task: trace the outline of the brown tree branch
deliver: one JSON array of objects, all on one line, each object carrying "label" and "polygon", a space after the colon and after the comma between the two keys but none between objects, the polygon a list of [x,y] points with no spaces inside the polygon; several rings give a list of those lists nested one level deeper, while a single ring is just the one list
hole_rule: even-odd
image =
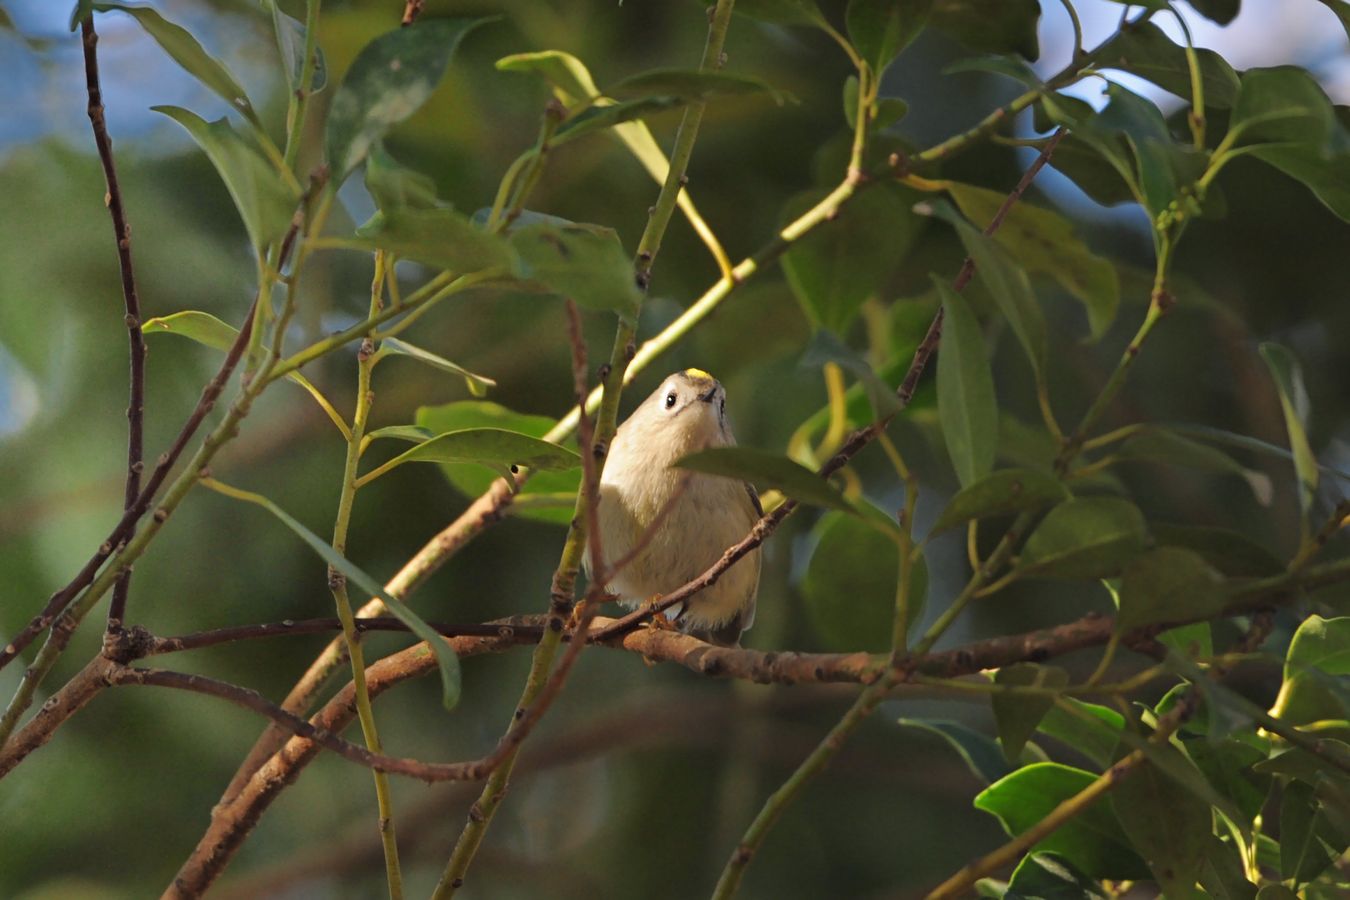
[{"label": "brown tree branch", "polygon": [[[87,90],[87,110],[107,188],[105,199],[112,221],[117,249],[130,353],[128,424],[128,466],[125,484],[124,512],[132,507],[139,496],[143,459],[144,386],[146,349],[142,333],[140,304],[134,271],[131,246],[131,233],[118,178],[102,98],[97,51],[98,36],[95,30],[93,16],[89,14],[81,22],[83,55]],[[108,621],[110,628],[115,628],[122,622],[132,573],[129,568],[114,586]]]}]

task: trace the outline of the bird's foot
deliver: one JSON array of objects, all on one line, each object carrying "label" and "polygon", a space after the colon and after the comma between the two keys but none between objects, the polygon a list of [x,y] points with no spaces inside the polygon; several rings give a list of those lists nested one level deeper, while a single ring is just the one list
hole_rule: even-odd
[{"label": "bird's foot", "polygon": [[672,619],[666,615],[666,611],[655,611],[656,604],[661,600],[662,595],[656,594],[644,602],[643,606],[645,610],[653,612],[647,622],[648,627],[655,630],[679,631],[678,627]]}]

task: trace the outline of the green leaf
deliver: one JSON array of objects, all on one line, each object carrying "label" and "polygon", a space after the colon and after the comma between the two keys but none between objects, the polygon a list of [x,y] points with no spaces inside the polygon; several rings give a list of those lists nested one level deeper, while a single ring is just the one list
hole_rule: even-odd
[{"label": "green leaf", "polygon": [[1062,696],[1038,724],[1038,731],[1055,738],[1086,756],[1099,765],[1105,767],[1110,765],[1124,728],[1124,720],[1120,713],[1106,707]]},{"label": "green leaf", "polygon": [[1198,622],[1169,629],[1157,635],[1157,640],[1177,652],[1193,658],[1206,659],[1213,655],[1213,645],[1212,628],[1208,622]]},{"label": "green leaf", "polygon": [[1185,548],[1195,552],[1209,565],[1227,577],[1261,577],[1274,575],[1284,571],[1285,565],[1273,553],[1247,536],[1233,530],[1214,527],[1152,522],[1149,528],[1159,545]]},{"label": "green leaf", "polygon": [[[490,427],[521,433],[541,439],[557,425],[554,419],[544,416],[522,414],[490,401],[463,400],[437,406],[418,407],[414,419],[416,425],[433,435],[472,428]],[[581,475],[579,468],[563,471],[535,471],[517,493],[517,497],[545,494],[576,494],[580,487]],[[444,464],[439,466],[440,471],[457,491],[466,497],[475,498],[488,490],[497,476],[494,472],[477,465]],[[566,526],[574,515],[574,505],[560,509],[523,505],[513,508],[514,516]]]},{"label": "green leaf", "polygon": [[[1076,868],[1093,878],[1132,879],[1147,876],[1148,869],[1135,852],[1108,805],[1101,798],[1033,847],[1031,851],[1058,854]],[[1057,763],[1036,763],[1017,770],[978,794],[974,800],[975,807],[995,815],[1010,835],[1018,835],[1037,823],[1062,802],[1080,793],[1097,778],[1092,773]]]},{"label": "green leaf", "polygon": [[921,729],[940,736],[956,751],[970,770],[982,784],[989,785],[1008,775],[1013,770],[1004,759],[996,743],[988,737],[958,722],[946,720],[915,718],[899,718],[898,723],[903,726]]},{"label": "green leaf", "polygon": [[671,68],[661,68],[647,71],[626,78],[606,88],[602,93],[617,100],[650,98],[656,96],[672,97],[684,102],[702,100],[712,96],[767,94],[779,106],[791,97],[758,78],[724,71]]},{"label": "green leaf", "polygon": [[[162,333],[178,335],[222,352],[227,352],[237,338],[238,330],[208,313],[197,311],[183,311],[162,317],[155,317],[145,321],[142,326],[145,335]],[[332,410],[331,404],[318,388],[296,370],[284,376],[287,380],[303,388],[326,410]]]},{"label": "green leaf", "polygon": [[1271,68],[1255,68],[1243,72],[1240,89],[1229,124],[1230,132],[1241,134],[1236,144],[1298,144],[1321,155],[1347,149],[1346,137],[1331,102],[1317,81],[1304,69],[1294,66],[1282,66]]},{"label": "green leaf", "polygon": [[1350,155],[1340,154],[1329,158],[1311,147],[1294,145],[1263,145],[1244,149],[1245,153],[1263,161],[1302,183],[1333,213],[1345,222],[1350,220]]},{"label": "green leaf", "polygon": [[1175,782],[1159,768],[1154,760],[1169,755],[1178,766],[1191,766],[1180,751],[1170,745],[1154,745],[1152,754],[1130,776],[1122,780],[1111,794],[1112,807],[1127,836],[1148,863],[1165,896],[1183,898],[1190,897],[1203,864],[1212,829],[1212,814],[1208,804],[1189,791],[1179,791]]},{"label": "green leaf", "polygon": [[1123,631],[1146,625],[1188,618],[1205,619],[1216,615],[1223,610],[1225,599],[1222,576],[1208,565],[1199,554],[1177,547],[1159,547],[1135,558],[1124,568],[1119,595],[1119,611],[1115,627]]},{"label": "green leaf", "polygon": [[656,96],[610,104],[596,103],[562,123],[555,133],[552,143],[555,147],[583,136],[688,105],[690,101],[670,96]]},{"label": "green leaf", "polygon": [[498,60],[495,65],[498,70],[505,71],[539,74],[553,85],[564,105],[569,107],[596,97],[599,92],[589,71],[581,61],[571,54],[555,49],[511,55]]},{"label": "green leaf", "polygon": [[1279,395],[1300,489],[1299,493],[1300,505],[1305,515],[1312,510],[1319,478],[1319,469],[1306,435],[1305,427],[1310,405],[1299,364],[1291,352],[1279,344],[1267,342],[1260,345],[1259,352],[1271,372]]},{"label": "green leaf", "polygon": [[69,21],[69,30],[72,32],[79,28],[82,21],[93,13],[93,0],[78,0],[71,14]]},{"label": "green leaf", "polygon": [[168,116],[182,126],[205,152],[224,182],[248,232],[252,246],[257,250],[277,239],[287,230],[299,200],[299,192],[280,175],[261,153],[237,134],[225,118],[208,123],[192,112],[176,106],[153,106],[153,110]]},{"label": "green leaf", "polygon": [[[1291,461],[1295,458],[1292,452],[1284,448],[1256,438],[1225,430],[1196,424],[1174,424],[1169,427],[1174,431],[1195,436],[1199,439],[1227,446],[1232,446]],[[1318,468],[1321,472],[1350,482],[1350,472],[1319,463]]]},{"label": "green leaf", "polygon": [[[1054,705],[1055,696],[1024,693],[996,692],[991,695],[991,701],[1003,754],[1009,762],[1015,762],[1045,716]],[[1030,663],[1019,663],[999,669],[994,676],[995,684],[1006,686],[1032,686],[1048,688],[1062,688],[1069,683],[1067,670],[1052,666],[1042,666]]]},{"label": "green leaf", "polygon": [[1287,651],[1282,686],[1270,714],[1292,725],[1302,725],[1319,720],[1350,718],[1350,708],[1332,687],[1327,676],[1334,678],[1350,675],[1350,617],[1327,619],[1313,614],[1303,621],[1295,633]]},{"label": "green leaf", "polygon": [[1298,895],[1283,884],[1276,882],[1261,887],[1256,896],[1256,900],[1299,900]]},{"label": "green leaf", "polygon": [[435,437],[435,433],[419,426],[403,425],[396,425],[382,427],[371,431],[366,434],[366,439],[370,441],[381,439],[394,439],[403,440],[418,444],[422,443]]},{"label": "green leaf", "polygon": [[1244,827],[1255,819],[1264,805],[1272,780],[1270,776],[1261,772],[1258,765],[1266,757],[1264,752],[1239,738],[1228,738],[1216,742],[1207,737],[1185,740],[1184,745],[1188,755],[1210,784],[1236,807],[1243,819],[1240,824]]},{"label": "green leaf", "polygon": [[371,41],[358,55],[346,73],[333,98],[329,110],[324,140],[334,189],[362,162],[373,143],[379,140],[393,127],[417,111],[432,94],[443,76],[454,52],[464,35],[492,19],[425,19],[411,26],[393,30]]},{"label": "green leaf", "polygon": [[[1185,48],[1175,43],[1154,23],[1145,21],[1132,28],[1119,31],[1096,55],[1098,68],[1118,69],[1138,76],[1187,101],[1192,101],[1191,76]],[[1239,79],[1232,67],[1218,53],[1198,47],[1195,52],[1199,65],[1205,106],[1227,109],[1233,106],[1239,92]]]},{"label": "green leaf", "polygon": [[961,217],[951,205],[942,199],[930,203],[933,214],[955,227],[967,252],[975,264],[977,276],[986,287],[1012,328],[1039,378],[1046,354],[1046,328],[1044,318],[1023,268],[1015,263],[990,239]]},{"label": "green leaf", "polygon": [[[304,24],[283,12],[276,0],[264,0],[264,5],[269,8],[273,19],[274,33],[281,58],[283,72],[289,90],[295,91],[299,86],[305,61],[306,32]],[[315,63],[310,90],[311,95],[321,91],[327,84],[327,69],[324,54],[315,44]]]},{"label": "green leaf", "polygon": [[968,72],[980,72],[1002,75],[1030,87],[1039,87],[1044,84],[1032,68],[1019,58],[1009,56],[990,55],[963,57],[949,64],[941,71],[942,76]]},{"label": "green leaf", "polygon": [[572,299],[581,306],[593,309],[616,311],[626,319],[635,316],[643,295],[636,283],[631,259],[624,250],[617,234],[613,229],[596,225],[539,221],[521,226],[511,231],[508,241],[519,257],[515,272],[518,277],[536,283],[546,290]]},{"label": "green leaf", "polygon": [[1334,761],[1350,765],[1350,744],[1333,738],[1317,738],[1314,743],[1317,753],[1296,747],[1292,747],[1269,758],[1262,757],[1253,767],[1254,771],[1263,775],[1298,779],[1316,785],[1323,774],[1344,777],[1344,770],[1336,765]]},{"label": "green leaf", "polygon": [[378,597],[395,616],[406,625],[415,636],[426,642],[435,655],[440,673],[442,686],[442,704],[449,711],[458,703],[461,692],[461,675],[458,657],[448,643],[422,619],[402,602],[386,592],[378,582],[270,500],[262,495],[233,488],[208,479],[203,483],[228,496],[262,506],[279,519],[319,555],[331,569],[339,571],[364,594]]},{"label": "green leaf", "polygon": [[398,466],[410,462],[428,462],[452,464],[472,463],[485,466],[506,478],[516,466],[545,471],[567,470],[580,466],[580,456],[567,448],[520,433],[496,428],[472,428],[440,434],[395,457],[359,479],[358,484],[368,483]]},{"label": "green leaf", "polygon": [[[1073,225],[1058,213],[1023,201],[1013,206],[994,236],[994,241],[1005,249],[1026,271],[1050,275],[1084,306],[1088,316],[1092,339],[1099,339],[1114,320],[1119,303],[1120,287],[1115,268],[1105,259],[1092,253],[1074,233]],[[956,182],[943,182],[946,188],[966,218],[981,228],[991,222],[1007,197],[1002,193]]]},{"label": "green leaf", "polygon": [[[863,518],[833,510],[824,515],[811,532],[816,541],[800,589],[811,625],[829,650],[843,652],[882,652],[890,649],[901,557],[894,537],[871,526]],[[911,569],[909,626],[915,624],[923,607],[927,585],[927,568],[921,561]]]},{"label": "green leaf", "polygon": [[1241,0],[1186,0],[1199,14],[1221,25],[1228,25],[1238,14]]},{"label": "green leaf", "polygon": [[1146,531],[1144,519],[1137,507],[1125,500],[1109,497],[1087,497],[1070,500],[1053,508],[1028,539],[1018,564],[1026,576],[1080,579],[1108,577],[1119,573],[1130,559],[1143,549]]},{"label": "green leaf", "polygon": [[245,117],[261,131],[262,126],[243,88],[222,63],[208,54],[194,36],[183,28],[167,20],[155,10],[147,6],[128,6],[117,3],[94,3],[92,8],[100,12],[119,11],[130,14],[176,63]]},{"label": "green leaf", "polygon": [[1105,893],[1098,882],[1084,875],[1059,856],[1048,853],[1027,854],[1015,869],[1004,896],[1009,900],[1086,900],[1108,900],[1109,895]]},{"label": "green leaf", "polygon": [[1148,426],[1129,438],[1115,451],[1115,455],[1124,460],[1153,461],[1203,470],[1237,475],[1246,482],[1258,503],[1264,506],[1271,502],[1273,489],[1269,478],[1264,473],[1246,468],[1227,454],[1183,436],[1171,429],[1157,426]]},{"label": "green leaf", "polygon": [[[793,243],[781,260],[790,286],[813,325],[844,335],[867,297],[880,294],[921,231],[924,221],[912,211],[915,192],[892,185],[879,185],[857,195],[841,215]],[[787,202],[783,215],[784,224],[793,220],[822,200],[826,192],[821,190],[798,195]]]},{"label": "green leaf", "polygon": [[401,165],[388,154],[382,143],[377,141],[372,144],[366,161],[364,182],[378,209],[387,213],[410,207],[421,209],[431,209],[438,206],[435,183],[431,177]]},{"label": "green leaf", "polygon": [[995,459],[998,433],[997,403],[988,354],[980,326],[965,300],[943,281],[934,280],[942,297],[945,316],[942,342],[938,353],[937,382],[939,420],[946,445],[962,487],[967,489],[991,472]]},{"label": "green leaf", "polygon": [[861,57],[868,63],[875,76],[879,77],[889,65],[917,36],[924,27],[935,0],[850,0],[846,10],[845,19],[849,38]]},{"label": "green leaf", "polygon": [[1070,498],[1070,491],[1053,475],[1041,471],[1022,468],[1014,468],[994,472],[958,492],[948,504],[933,527],[933,533],[973,520],[1037,509],[1055,504]]},{"label": "green leaf", "polygon": [[1162,113],[1154,103],[1115,83],[1108,83],[1107,91],[1111,101],[1096,118],[1095,127],[1123,135],[1132,150],[1135,162],[1135,173],[1148,211],[1155,216],[1168,208],[1178,197],[1180,186],[1193,180],[1203,171],[1203,163],[1198,157],[1191,159],[1190,166],[1195,171],[1187,171],[1185,152],[1173,139]]},{"label": "green leaf", "polygon": [[423,349],[393,338],[386,338],[379,343],[381,352],[407,356],[434,368],[464,378],[468,390],[476,397],[485,396],[489,388],[497,386],[496,380],[471,372],[450,361]]},{"label": "green leaf", "polygon": [[786,457],[775,453],[747,447],[720,447],[701,451],[685,456],[676,462],[677,467],[712,475],[733,478],[750,483],[762,491],[775,489],[800,502],[831,509],[852,512],[852,507],[848,500],[825,479]]},{"label": "green leaf", "polygon": [[476,226],[462,214],[447,208],[420,208],[406,206],[381,211],[358,230],[357,236],[347,242],[350,246],[371,250],[384,250],[393,255],[457,273],[470,273],[495,268],[507,269],[514,264],[514,256],[505,240]]},{"label": "green leaf", "polygon": [[1345,0],[1318,0],[1325,5],[1339,18],[1348,37],[1350,37],[1350,3]]},{"label": "green leaf", "polygon": [[864,356],[843,342],[838,336],[826,329],[817,329],[802,356],[800,367],[811,369],[818,369],[828,362],[834,362],[855,376],[863,386],[872,409],[874,420],[899,412],[901,408],[895,390],[878,376]]},{"label": "green leaf", "polygon": [[931,16],[931,24],[955,38],[970,49],[990,53],[1016,53],[1033,62],[1039,57],[1037,30],[1040,8],[1039,0],[936,0]]},{"label": "green leaf", "polygon": [[1280,873],[1283,878],[1292,879],[1298,884],[1313,880],[1332,862],[1331,858],[1318,840],[1316,830],[1318,811],[1313,787],[1303,782],[1297,781],[1285,785],[1280,810]]}]

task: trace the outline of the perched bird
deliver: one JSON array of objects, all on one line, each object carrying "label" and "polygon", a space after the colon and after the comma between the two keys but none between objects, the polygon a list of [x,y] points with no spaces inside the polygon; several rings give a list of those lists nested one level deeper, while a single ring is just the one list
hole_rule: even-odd
[{"label": "perched bird", "polygon": [[[612,442],[600,482],[597,516],[606,566],[628,555],[669,504],[670,508],[635,557],[610,578],[608,589],[630,608],[675,589],[708,570],[729,546],[743,539],[763,511],[753,486],[731,479],[672,468],[675,462],[689,453],[736,443],[726,420],[724,387],[701,369],[688,369],[670,375],[619,427]],[[718,581],[665,613],[680,630],[719,645],[737,646],[741,632],[752,627],[761,563],[758,547],[721,575]]]}]

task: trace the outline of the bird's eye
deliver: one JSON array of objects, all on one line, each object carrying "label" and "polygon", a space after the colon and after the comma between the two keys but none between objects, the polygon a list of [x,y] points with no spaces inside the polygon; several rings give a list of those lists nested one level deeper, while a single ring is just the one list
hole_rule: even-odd
[{"label": "bird's eye", "polygon": [[666,395],[665,402],[665,407],[669,409],[673,408],[677,399],[677,394],[673,391]]}]

